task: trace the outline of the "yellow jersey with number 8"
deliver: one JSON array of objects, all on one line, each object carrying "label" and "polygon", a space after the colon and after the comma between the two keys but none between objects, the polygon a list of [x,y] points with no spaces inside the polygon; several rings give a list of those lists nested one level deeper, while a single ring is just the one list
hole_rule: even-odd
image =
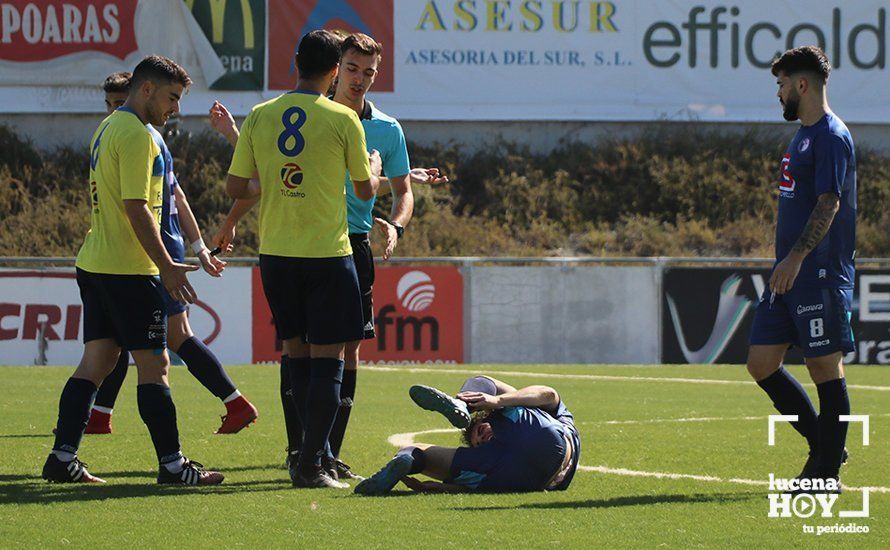
[{"label": "yellow jersey with number 8", "polygon": [[90,146],[90,163],[91,227],[77,256],[76,266],[91,273],[135,275],[157,275],[159,271],[138,240],[124,209],[124,200],[133,199],[145,201],[160,225],[162,209],[164,162],[160,150],[145,125],[133,111],[122,107],[104,119],[93,135]]},{"label": "yellow jersey with number 8", "polygon": [[255,106],[244,122],[229,171],[232,175],[244,178],[258,177],[261,185],[260,212],[259,217],[260,253],[279,256],[308,258],[339,257],[353,254],[348,237],[345,189],[343,182],[348,171],[353,181],[369,180],[371,175],[363,128],[355,111],[313,92],[294,91]]}]

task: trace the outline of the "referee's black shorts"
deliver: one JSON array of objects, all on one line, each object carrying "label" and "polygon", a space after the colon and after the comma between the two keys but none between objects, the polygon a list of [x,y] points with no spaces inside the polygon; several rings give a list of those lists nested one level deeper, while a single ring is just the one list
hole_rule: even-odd
[{"label": "referee's black shorts", "polygon": [[364,320],[364,339],[372,339],[376,338],[374,322],[373,299],[373,287],[375,276],[374,261],[368,234],[362,233],[360,234],[349,234],[350,241],[353,251],[353,256],[361,294],[362,311]]},{"label": "referee's black shorts", "polygon": [[83,335],[84,342],[107,338],[114,339],[121,348],[128,350],[163,350],[166,346],[166,309],[162,293],[163,287],[158,276],[144,275],[122,275],[91,273],[77,267],[76,277],[83,305],[84,330]]},{"label": "referee's black shorts", "polygon": [[278,336],[282,341],[301,336],[309,344],[323,345],[343,343],[363,339],[363,319],[358,281],[352,256],[321,258],[297,258],[261,254],[259,261],[264,292],[272,313]]}]

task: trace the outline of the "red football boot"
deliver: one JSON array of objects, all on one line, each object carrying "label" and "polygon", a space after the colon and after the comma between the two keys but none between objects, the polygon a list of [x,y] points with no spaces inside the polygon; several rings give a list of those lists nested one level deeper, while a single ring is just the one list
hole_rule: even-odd
[{"label": "red football boot", "polygon": [[111,414],[92,409],[90,415],[84,434],[111,434],[112,432]]},{"label": "red football boot", "polygon": [[231,434],[236,433],[248,426],[256,420],[258,416],[258,411],[244,396],[240,396],[235,399],[225,404],[227,409],[227,414],[222,417],[222,424],[215,434]]}]

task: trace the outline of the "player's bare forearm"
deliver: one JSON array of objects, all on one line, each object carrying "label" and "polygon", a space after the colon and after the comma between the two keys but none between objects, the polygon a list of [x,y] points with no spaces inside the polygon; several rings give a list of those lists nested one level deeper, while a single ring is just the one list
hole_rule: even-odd
[{"label": "player's bare forearm", "polygon": [[177,209],[183,232],[188,240],[188,244],[193,243],[201,239],[201,231],[184,192],[178,184],[175,191],[175,197]]},{"label": "player's bare forearm", "polygon": [[515,392],[516,388],[504,382],[489,376],[483,376],[490,380],[495,384],[497,395],[499,395],[510,392]]},{"label": "player's bare forearm", "polygon": [[377,191],[378,194],[384,194],[390,192],[391,188],[389,179],[385,176],[379,176],[378,181],[379,179],[379,185]]},{"label": "player's bare forearm", "polygon": [[145,251],[159,269],[165,269],[173,264],[172,259],[164,246],[155,216],[148,207],[147,201],[128,199],[123,201],[126,214],[137,238]]},{"label": "player's bare forearm", "polygon": [[792,252],[802,258],[808,254],[824,239],[828,232],[834,218],[840,207],[840,201],[838,196],[832,193],[826,193],[819,196],[815,207],[809,218],[807,223],[801,235],[793,247]]},{"label": "player's bare forearm", "polygon": [[414,200],[409,174],[390,179],[391,190],[394,198],[390,220],[402,226],[407,226],[413,216]]},{"label": "player's bare forearm", "polygon": [[559,396],[555,389],[547,386],[539,385],[535,385],[502,394],[498,396],[499,405],[504,407],[515,406],[549,408],[555,408],[559,403]]},{"label": "player's bare forearm", "polygon": [[234,199],[248,199],[253,198],[249,189],[249,179],[234,175],[230,173],[227,177],[226,186],[226,191],[229,196]]},{"label": "player's bare forearm", "polygon": [[379,187],[379,178],[372,174],[369,180],[353,181],[352,183],[356,197],[363,201],[367,201],[375,196]]},{"label": "player's bare forearm", "polygon": [[258,195],[247,199],[236,199],[233,204],[229,212],[225,221],[225,225],[235,226],[251,208],[259,202],[260,198]]}]

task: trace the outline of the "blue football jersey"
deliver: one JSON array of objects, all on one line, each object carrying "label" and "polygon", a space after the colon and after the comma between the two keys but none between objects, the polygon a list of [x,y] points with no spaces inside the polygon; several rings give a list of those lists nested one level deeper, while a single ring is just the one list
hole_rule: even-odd
[{"label": "blue football jersey", "polygon": [[185,251],[184,242],[178,218],[178,212],[175,197],[175,189],[178,183],[173,171],[173,161],[172,156],[161,135],[152,125],[146,125],[156,143],[160,147],[164,165],[164,187],[160,231],[164,245],[173,260],[181,263],[185,258]]},{"label": "blue football jersey", "polygon": [[840,118],[829,112],[813,126],[801,126],[782,158],[779,180],[779,202],[776,232],[776,263],[787,256],[801,235],[817,202],[819,196],[831,192],[840,198],[840,207],[826,236],[805,258],[793,287],[852,288],[854,283],[854,269],[857,193],[855,149],[850,132]]}]

